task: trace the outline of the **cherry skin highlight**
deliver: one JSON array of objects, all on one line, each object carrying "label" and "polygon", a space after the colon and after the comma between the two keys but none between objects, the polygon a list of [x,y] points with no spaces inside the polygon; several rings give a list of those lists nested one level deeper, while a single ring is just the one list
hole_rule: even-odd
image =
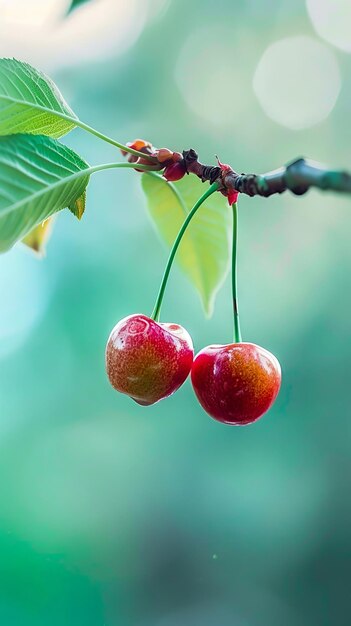
[{"label": "cherry skin highlight", "polygon": [[190,372],[194,354],[192,341],[186,330],[178,324],[160,323],[142,314],[133,314],[119,321],[112,331],[108,340],[106,348],[106,370],[112,386],[118,391],[128,395],[138,403],[144,405],[151,405],[172,394],[183,384]]},{"label": "cherry skin highlight", "polygon": [[213,418],[223,423],[235,425],[244,425],[249,424],[257,420],[270,408],[277,396],[281,385],[281,367],[275,356],[263,348],[251,343],[234,343],[227,345],[213,345],[205,347],[196,356],[192,365],[191,376],[193,387],[197,397],[204,410]]}]

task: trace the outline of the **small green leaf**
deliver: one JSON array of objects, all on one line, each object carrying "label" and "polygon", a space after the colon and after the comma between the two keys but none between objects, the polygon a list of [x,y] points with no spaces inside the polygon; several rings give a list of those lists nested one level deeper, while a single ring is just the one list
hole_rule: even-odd
[{"label": "small green leaf", "polygon": [[22,243],[28,247],[39,256],[45,256],[46,246],[51,235],[54,220],[56,216],[54,216],[47,219],[43,222],[39,224],[32,230],[22,239]]},{"label": "small green leaf", "polygon": [[17,241],[25,237],[33,228],[58,211],[65,208],[74,206],[83,196],[88,183],[91,170],[86,162],[72,150],[53,139],[43,136],[19,135],[0,138],[0,252],[6,251]]},{"label": "small green leaf", "polygon": [[72,0],[66,15],[70,14],[70,13],[81,5],[84,4],[90,0]]},{"label": "small green leaf", "polygon": [[71,212],[80,220],[82,217],[84,213],[86,206],[86,189],[85,189],[82,195],[70,205],[68,207]]},{"label": "small green leaf", "polygon": [[77,117],[65,101],[55,84],[44,74],[26,63],[15,60],[3,58],[0,62],[0,135],[8,135],[20,133],[38,134],[45,135],[55,138],[59,138],[75,128]]},{"label": "small green leaf", "polygon": [[[215,295],[225,278],[229,267],[230,237],[230,212],[225,198],[216,192],[206,200],[191,222],[178,250],[176,259],[183,270],[198,290],[205,310],[209,316],[212,312]],[[147,198],[149,213],[161,238],[171,247],[186,216],[194,204],[204,191],[204,186],[199,179],[194,176],[186,176],[174,185],[169,183],[163,178],[156,174],[143,174],[142,179],[142,186]]]}]

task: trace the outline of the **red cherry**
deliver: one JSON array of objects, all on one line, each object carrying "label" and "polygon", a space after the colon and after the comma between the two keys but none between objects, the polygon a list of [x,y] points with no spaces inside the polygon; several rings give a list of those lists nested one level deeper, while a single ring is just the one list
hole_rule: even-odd
[{"label": "red cherry", "polygon": [[184,328],[176,324],[160,323],[142,314],[133,314],[119,321],[112,331],[108,340],[106,348],[106,368],[109,379],[112,385],[117,391],[127,394],[140,404],[145,405],[153,404],[175,392],[184,382],[189,374],[194,356],[191,338]]},{"label": "red cherry", "polygon": [[192,365],[191,376],[193,386],[198,399],[203,408],[215,419],[224,423],[236,425],[243,425],[251,423],[258,419],[270,408],[277,396],[281,385],[281,367],[275,356],[263,348],[251,343],[235,343],[227,345],[213,345],[206,347],[197,354]]}]

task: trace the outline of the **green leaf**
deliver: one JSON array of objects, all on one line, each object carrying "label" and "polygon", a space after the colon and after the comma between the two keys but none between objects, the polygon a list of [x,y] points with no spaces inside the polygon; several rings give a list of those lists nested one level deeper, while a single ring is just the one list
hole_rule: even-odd
[{"label": "green leaf", "polygon": [[[215,295],[223,282],[229,268],[230,246],[230,212],[225,198],[220,193],[215,193],[207,199],[197,212],[184,236],[176,256],[176,260],[197,289],[201,297],[204,308],[208,316],[212,313]],[[149,213],[161,238],[171,247],[187,214],[204,191],[204,184],[194,176],[186,176],[174,185],[169,183],[163,178],[156,174],[143,174],[142,179],[142,186],[147,198]]]},{"label": "green leaf", "polygon": [[16,59],[0,59],[0,135],[8,135],[20,133],[38,134],[45,135],[55,138],[59,138],[75,128],[77,117],[65,101],[54,83],[44,74],[26,63],[15,60]]},{"label": "green leaf", "polygon": [[54,220],[56,216],[54,216],[47,219],[43,222],[39,224],[32,230],[22,239],[22,243],[28,247],[39,256],[45,256],[46,246],[51,235]]},{"label": "green leaf", "polygon": [[0,252],[6,251],[18,240],[24,238],[33,228],[58,211],[67,207],[73,206],[83,195],[88,184],[91,170],[86,162],[72,150],[53,139],[43,136],[19,135],[0,138]]},{"label": "green leaf", "polygon": [[86,3],[89,0],[72,0],[71,3],[71,4],[67,12],[67,14],[70,14],[73,10],[77,8],[81,5]]}]

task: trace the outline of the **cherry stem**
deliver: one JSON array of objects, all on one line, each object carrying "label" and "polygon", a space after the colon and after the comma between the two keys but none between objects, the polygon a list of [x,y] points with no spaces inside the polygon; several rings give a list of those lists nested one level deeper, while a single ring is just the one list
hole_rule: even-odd
[{"label": "cherry stem", "polygon": [[240,327],[239,310],[238,304],[237,283],[237,254],[238,232],[238,210],[237,203],[232,204],[233,214],[233,228],[232,251],[232,291],[233,307],[234,329],[234,343],[241,343],[242,339]]},{"label": "cherry stem", "polygon": [[149,165],[124,162],[112,162],[99,165],[92,166],[84,170],[79,171],[77,178],[81,175],[90,175],[95,173],[101,171],[112,169],[120,169],[118,168],[127,169],[136,169],[140,170],[144,172],[151,172],[158,171],[158,166],[151,164]]},{"label": "cherry stem", "polygon": [[150,163],[155,162],[154,158],[147,154],[136,150],[118,142],[104,134],[98,131],[92,127],[79,120],[75,120],[76,125],[82,129],[97,137],[102,140],[120,149],[125,152],[129,153],[135,156],[140,157],[144,159],[150,160]]},{"label": "cherry stem", "polygon": [[85,123],[79,119],[63,113],[56,113],[57,117],[72,122],[76,126],[95,136],[104,141],[118,148],[123,151],[150,161],[150,164],[158,162],[153,156],[152,156],[134,149],[119,142],[100,132],[94,128]]},{"label": "cherry stem", "polygon": [[170,252],[157,297],[151,317],[154,321],[159,321],[161,307],[165,290],[171,269],[177,250],[189,224],[199,208],[205,201],[208,197],[218,190],[218,183],[215,181],[197,201],[189,213],[180,229]]}]

